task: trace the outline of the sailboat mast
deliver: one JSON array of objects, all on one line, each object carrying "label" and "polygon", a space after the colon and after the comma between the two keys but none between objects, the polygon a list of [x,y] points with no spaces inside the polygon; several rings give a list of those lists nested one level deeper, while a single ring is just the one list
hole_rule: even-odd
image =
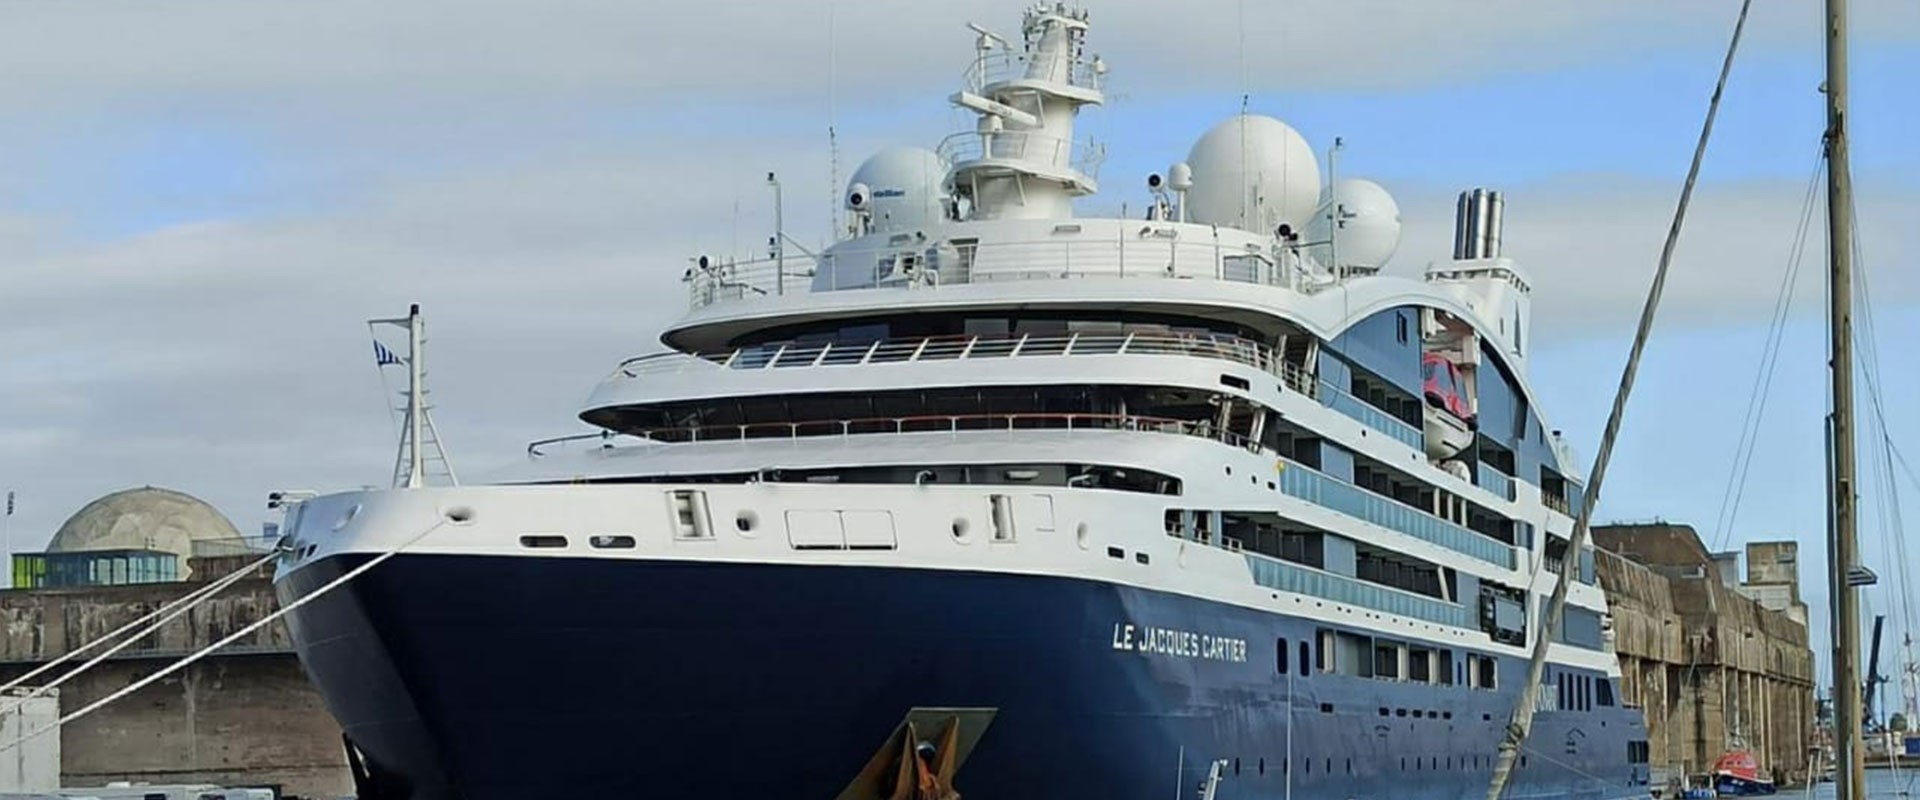
[{"label": "sailboat mast", "polygon": [[1847,139],[1847,13],[1845,0],[1826,0],[1826,78],[1827,122],[1825,142],[1827,160],[1830,285],[1830,379],[1832,391],[1831,440],[1830,451],[1832,482],[1828,489],[1833,525],[1829,556],[1833,580],[1833,671],[1835,706],[1834,720],[1840,755],[1836,778],[1836,800],[1862,800],[1865,795],[1860,696],[1857,593],[1849,576],[1858,561],[1856,511],[1851,318],[1853,221]]}]

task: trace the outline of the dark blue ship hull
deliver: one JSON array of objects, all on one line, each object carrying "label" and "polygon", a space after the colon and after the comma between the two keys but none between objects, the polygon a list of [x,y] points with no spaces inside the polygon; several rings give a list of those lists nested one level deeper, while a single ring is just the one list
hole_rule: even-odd
[{"label": "dark blue ship hull", "polygon": [[[567,797],[833,798],[857,774],[911,708],[992,708],[996,715],[954,782],[963,796],[988,800],[1192,797],[1210,759],[1228,760],[1218,798],[1482,798],[1524,663],[1501,658],[1497,691],[1300,671],[1301,643],[1314,641],[1322,623],[1160,592],[1077,579],[931,570],[520,557],[401,555],[288,616],[302,661],[374,773],[400,797],[480,800]],[[1629,763],[1629,742],[1646,738],[1639,711],[1615,706],[1541,713],[1508,796],[1602,799],[1646,796],[1646,765]],[[282,602],[297,598],[360,562],[334,556],[280,579]]]}]

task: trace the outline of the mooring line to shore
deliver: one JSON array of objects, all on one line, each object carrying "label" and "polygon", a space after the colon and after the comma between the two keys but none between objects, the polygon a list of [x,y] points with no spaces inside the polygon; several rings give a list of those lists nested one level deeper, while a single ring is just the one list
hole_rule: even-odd
[{"label": "mooring line to shore", "polygon": [[168,666],[57,720],[0,745],[0,753],[12,750],[31,740],[72,722],[189,666],[207,656],[277,620],[285,615],[349,582],[413,545],[454,519],[454,510],[413,536],[268,615]]},{"label": "mooring line to shore", "polygon": [[[126,635],[119,644],[48,683],[37,687],[17,699],[23,701],[38,697],[92,668],[102,661],[143,638],[242,579],[248,574],[280,556],[281,551],[275,550],[244,567],[209,583],[158,608],[106,634],[89,641],[5,684],[0,686],[1,695],[102,644]],[[145,626],[135,633],[127,632]],[[14,707],[24,707],[24,702]]]}]

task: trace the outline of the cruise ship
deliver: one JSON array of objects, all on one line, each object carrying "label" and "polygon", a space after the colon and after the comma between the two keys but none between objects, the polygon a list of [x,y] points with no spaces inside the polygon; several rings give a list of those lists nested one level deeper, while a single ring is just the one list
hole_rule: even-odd
[{"label": "cruise ship", "polygon": [[[276,582],[302,662],[343,727],[362,798],[439,800],[550,797],[851,798],[1483,798],[1538,636],[1553,637],[1537,716],[1505,796],[1610,800],[1648,794],[1644,717],[1624,699],[1592,552],[1567,552],[1583,493],[1579,468],[1528,387],[1531,274],[1501,252],[1502,196],[1477,188],[1460,193],[1453,249],[1403,276],[1382,271],[1400,244],[1399,210],[1383,187],[1361,179],[1326,180],[1313,146],[1279,119],[1241,112],[1215,124],[1161,174],[1128,176],[1139,201],[1115,217],[1076,217],[1076,201],[1095,194],[1102,148],[1074,137],[1077,114],[1104,101],[1108,66],[1087,50],[1088,14],[1048,3],[1029,8],[1012,36],[974,25],[974,57],[951,101],[978,121],[932,148],[890,147],[864,162],[845,189],[843,235],[813,254],[779,231],[771,257],[747,262],[697,256],[682,276],[691,310],[659,336],[664,349],[617,364],[577,412],[593,432],[533,444],[523,465],[482,484],[349,491],[289,503]],[[1561,625],[1543,631],[1543,609],[1565,561],[1574,579]]]}]

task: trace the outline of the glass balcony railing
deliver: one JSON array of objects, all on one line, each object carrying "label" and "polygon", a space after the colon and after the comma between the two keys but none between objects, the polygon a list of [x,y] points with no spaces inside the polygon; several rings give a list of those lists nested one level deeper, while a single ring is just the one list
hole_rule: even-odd
[{"label": "glass balcony railing", "polygon": [[1424,448],[1424,438],[1421,430],[1347,392],[1323,383],[1319,393],[1324,404],[1376,430],[1384,433],[1416,449]]},{"label": "glass balcony railing", "polygon": [[1507,569],[1515,567],[1512,547],[1445,520],[1286,459],[1281,459],[1284,466],[1279,475],[1279,489],[1286,494],[1435,544]]},{"label": "glass balcony railing", "polygon": [[1476,465],[1475,474],[1475,484],[1510,501],[1516,498],[1514,479],[1495,468],[1483,462]]},{"label": "glass balcony railing", "polygon": [[1246,552],[1246,558],[1255,582],[1267,588],[1323,598],[1331,601],[1363,607],[1386,613],[1459,628],[1472,627],[1473,620],[1469,610],[1464,606],[1379,585]]}]

